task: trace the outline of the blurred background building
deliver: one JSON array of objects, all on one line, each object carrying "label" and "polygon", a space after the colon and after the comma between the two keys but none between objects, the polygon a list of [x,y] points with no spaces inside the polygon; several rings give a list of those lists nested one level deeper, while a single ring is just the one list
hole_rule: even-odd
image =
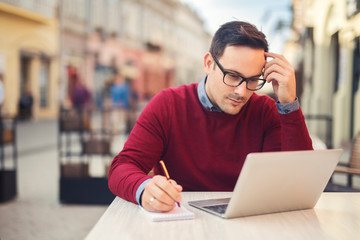
[{"label": "blurred background building", "polygon": [[5,100],[3,104],[2,111],[13,115],[19,114],[19,105],[21,98],[33,98],[32,114],[37,117],[42,118],[52,117],[56,116],[58,106],[57,97],[59,69],[59,31],[58,22],[56,14],[57,2],[50,0],[45,1],[0,1],[0,73],[3,77],[5,92]]},{"label": "blurred background building", "polygon": [[67,101],[74,84],[73,79],[74,74],[84,82],[91,92],[98,107],[102,106],[103,89],[116,72],[120,72],[132,82],[133,90],[139,100],[147,100],[164,88],[197,81],[202,78],[202,58],[209,45],[211,37],[204,29],[203,22],[189,7],[178,0],[106,0],[102,1],[88,0],[45,0],[41,1],[31,0],[0,0],[0,70],[4,76],[6,100],[3,106],[3,112],[12,115],[19,115],[19,104],[21,97],[31,95],[33,99],[31,117],[37,119],[58,117],[58,105]]},{"label": "blurred background building", "polygon": [[285,53],[291,60],[296,69],[298,94],[300,98],[302,108],[308,120],[309,131],[327,141],[329,146],[340,147],[344,141],[352,140],[360,130],[360,92],[359,88],[360,70],[360,0],[294,0],[293,5],[292,38],[287,42]]},{"label": "blurred background building", "polygon": [[[65,104],[69,102],[76,81],[82,81],[89,90],[95,107],[103,108],[107,89],[115,75],[120,72],[130,84],[133,96],[138,103],[147,101],[163,88],[199,81],[203,77],[202,60],[212,37],[205,29],[205,23],[191,7],[179,0],[41,0],[0,0],[0,72],[4,85],[6,97],[1,109],[2,113],[28,118],[41,119],[58,117],[60,104]],[[338,147],[345,141],[352,139],[360,129],[359,59],[360,29],[359,0],[292,0],[293,17],[291,24],[279,20],[271,34],[281,33],[285,29],[292,34],[280,35],[289,37],[284,52],[296,68],[298,96],[307,119],[310,132],[324,140],[329,147]],[[280,16],[278,8],[269,8],[262,15],[264,25]],[[23,113],[23,108],[30,110]]]},{"label": "blurred background building", "polygon": [[[1,112],[13,115],[21,115],[20,103],[32,98],[31,117],[37,119],[58,117],[58,105],[67,101],[73,86],[72,77],[75,73],[79,77],[91,91],[95,105],[102,108],[104,89],[118,71],[131,80],[131,85],[139,101],[146,101],[164,88],[199,81],[202,77],[202,59],[210,43],[211,35],[205,30],[203,20],[187,5],[177,0],[106,0],[102,1],[90,0],[0,0],[0,71],[4,85],[6,97]],[[285,53],[296,68],[298,85],[298,93],[304,113],[311,119],[308,123],[310,131],[334,146],[340,146],[343,141],[352,139],[360,129],[359,58],[360,17],[358,0],[294,0],[292,4],[293,16],[291,26],[282,25],[278,28],[291,28],[292,34],[286,45]]]}]

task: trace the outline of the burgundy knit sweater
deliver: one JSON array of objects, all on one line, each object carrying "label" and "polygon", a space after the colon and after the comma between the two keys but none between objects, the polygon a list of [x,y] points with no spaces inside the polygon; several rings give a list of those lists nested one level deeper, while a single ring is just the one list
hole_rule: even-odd
[{"label": "burgundy knit sweater", "polygon": [[162,159],[165,163],[172,179],[182,186],[185,191],[232,191],[234,187],[248,153],[255,152],[289,150],[312,150],[312,145],[301,110],[286,114],[279,114],[274,100],[266,96],[260,96],[254,93],[247,103],[236,116],[218,112],[212,112],[204,108],[198,98],[197,89],[198,83],[189,85],[163,90],[150,101],[139,117],[123,149],[114,159],[111,166],[109,176],[109,188],[115,194],[129,201],[136,203],[135,194],[138,187],[144,180],[148,179],[147,173],[154,167],[155,174],[163,174],[157,162]]}]

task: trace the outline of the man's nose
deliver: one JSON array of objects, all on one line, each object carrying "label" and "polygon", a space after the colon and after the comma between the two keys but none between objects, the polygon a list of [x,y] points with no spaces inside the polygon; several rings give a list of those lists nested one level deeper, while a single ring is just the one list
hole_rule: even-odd
[{"label": "man's nose", "polygon": [[243,81],[239,86],[235,87],[234,91],[237,95],[242,96],[244,96],[248,90],[247,91],[246,85],[246,81]]}]

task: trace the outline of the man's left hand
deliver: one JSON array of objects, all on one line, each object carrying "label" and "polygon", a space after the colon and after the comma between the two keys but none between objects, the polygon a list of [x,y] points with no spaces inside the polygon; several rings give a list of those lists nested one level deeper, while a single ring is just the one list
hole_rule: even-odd
[{"label": "man's left hand", "polygon": [[295,72],[292,66],[283,55],[273,53],[265,52],[265,56],[273,59],[266,62],[264,69],[264,78],[270,83],[271,81],[276,96],[281,104],[286,104],[295,101],[296,97],[296,87]]}]

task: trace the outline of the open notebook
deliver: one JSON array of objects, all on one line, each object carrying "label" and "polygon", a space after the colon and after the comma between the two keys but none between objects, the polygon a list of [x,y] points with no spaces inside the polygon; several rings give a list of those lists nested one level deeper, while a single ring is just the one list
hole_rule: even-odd
[{"label": "open notebook", "polygon": [[140,207],[142,210],[152,221],[157,221],[155,222],[162,221],[168,221],[181,220],[185,220],[194,219],[195,216],[193,212],[190,211],[183,206],[179,207],[176,204],[176,207],[172,210],[170,212],[160,213],[150,212],[141,207]]}]

